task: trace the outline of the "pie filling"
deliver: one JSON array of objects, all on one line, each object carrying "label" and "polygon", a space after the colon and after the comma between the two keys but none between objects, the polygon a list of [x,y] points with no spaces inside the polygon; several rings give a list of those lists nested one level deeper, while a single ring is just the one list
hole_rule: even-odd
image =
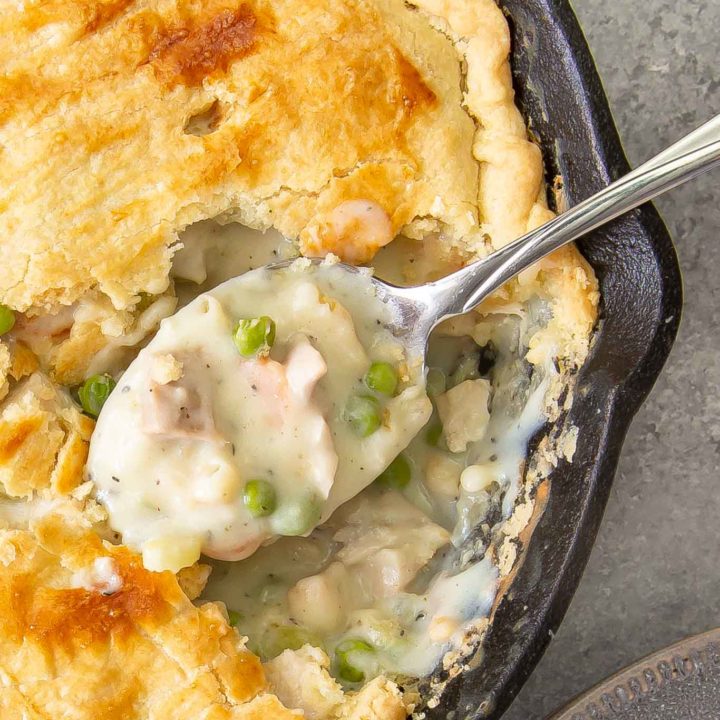
[{"label": "pie filling", "polygon": [[259,547],[280,537],[304,536],[377,478],[425,425],[432,410],[419,369],[410,367],[398,342],[384,329],[388,308],[375,297],[367,277],[352,276],[330,263],[314,270],[307,261],[298,260],[285,271],[252,271],[202,294],[162,324],[160,330],[130,366],[104,406],[92,439],[87,471],[98,489],[98,498],[108,509],[112,528],[122,534],[125,544],[141,551],[148,569],[178,571],[205,556],[233,562],[251,556]]},{"label": "pie filling", "polygon": [[[201,600],[223,601],[233,624],[249,638],[249,647],[267,661],[308,644],[328,652],[334,677],[352,687],[379,674],[419,677],[429,674],[447,651],[459,646],[490,613],[500,577],[489,548],[493,523],[509,518],[518,496],[529,437],[543,424],[548,377],[542,366],[532,371],[521,360],[523,338],[549,317],[540,300],[499,313],[491,323],[472,314],[437,329],[429,345],[427,382],[384,326],[388,313],[364,275],[349,276],[329,261],[312,273],[302,258],[282,272],[251,269],[293,253],[293,246],[278,235],[208,222],[187,231],[173,271],[182,309],[162,322],[159,330],[124,373],[102,409],[92,440],[86,471],[124,544],[141,551],[146,568],[177,571],[207,556],[213,569]],[[409,241],[400,240],[377,258],[388,280],[405,283]],[[440,257],[424,259],[434,275],[442,265]]]}]

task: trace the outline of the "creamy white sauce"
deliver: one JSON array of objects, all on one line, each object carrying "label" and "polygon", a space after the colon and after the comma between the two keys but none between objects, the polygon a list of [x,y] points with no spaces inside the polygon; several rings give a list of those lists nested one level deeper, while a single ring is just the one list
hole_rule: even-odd
[{"label": "creamy white sauce", "polygon": [[[371,284],[361,275],[351,277],[331,263],[312,271],[307,262],[299,261],[284,272],[253,271],[203,294],[161,325],[159,332],[128,369],[101,413],[91,444],[88,467],[102,503],[108,508],[111,524],[129,546],[143,550],[145,564],[153,569],[178,569],[197,560],[201,552],[215,558],[238,561],[278,535],[303,535],[372,482],[424,425],[431,411],[421,378],[406,365],[401,346],[384,327],[388,310],[374,295]],[[360,438],[343,415],[349,399],[358,392],[371,361],[388,361],[407,378],[397,395],[382,401],[383,423],[370,437]],[[243,358],[233,343],[233,330],[238,318],[269,316],[277,323],[276,338],[269,358]],[[278,506],[266,516],[256,517],[246,506],[243,490],[247,482],[259,479],[272,485]]]},{"label": "creamy white sauce", "polygon": [[212,219],[191,225],[182,234],[179,248],[174,255],[172,271],[179,307],[184,306],[196,298],[198,294],[212,289],[224,282],[250,271],[272,263],[298,257],[297,247],[273,229],[262,232],[234,223],[220,224]]},{"label": "creamy white sauce", "polygon": [[412,677],[422,677],[430,674],[449,650],[460,645],[466,632],[481,618],[487,617],[492,607],[497,589],[498,571],[490,559],[486,557],[457,573],[440,572],[425,594],[417,596],[412,595],[400,596],[396,605],[387,607],[388,613],[402,617],[410,608],[413,621],[408,632],[404,637],[405,642],[387,652],[385,661],[395,672]]},{"label": "creamy white sauce", "polygon": [[[479,530],[490,514],[508,519],[519,494],[528,441],[544,421],[544,397],[553,367],[529,379],[520,342],[540,319],[519,304],[481,322],[469,315],[434,333],[427,362],[450,378],[464,358],[491,340],[497,351],[487,395],[487,414],[479,413],[462,452],[450,453],[443,438],[437,446],[427,441],[427,429],[419,430],[430,411],[426,401],[412,398],[412,420],[397,436],[364,440],[344,433],[336,418],[344,388],[358,382],[371,358],[397,362],[397,354],[386,338],[378,341],[375,327],[338,323],[344,331],[323,347],[317,325],[328,307],[305,291],[299,298],[264,294],[250,276],[213,290],[219,283],[265,264],[296,255],[295,247],[275,232],[262,233],[234,224],[223,225],[210,221],[187,229],[172,271],[180,304],[193,314],[197,296],[208,292],[230,319],[262,313],[285,317],[305,303],[304,320],[286,332],[278,325],[278,352],[270,356],[287,371],[289,351],[300,335],[309,340],[329,369],[304,396],[310,400],[290,424],[294,427],[311,418],[319,424],[311,440],[327,462],[301,480],[323,493],[333,458],[322,439],[322,421],[330,428],[338,469],[325,504],[324,523],[306,537],[282,537],[239,562],[213,561],[213,572],[201,600],[224,600],[253,649],[266,658],[308,641],[332,654],[344,639],[362,639],[374,649],[352,658],[368,679],[381,672],[419,677],[430,673],[448,651],[462,644],[465,632],[489,614],[497,591],[498,569],[485,553],[489,537]],[[124,507],[119,507],[111,466],[103,466],[96,481],[128,544],[149,548],[145,559],[159,568],[171,561],[179,567],[197,557],[209,531],[222,538],[225,520],[229,520],[231,542],[264,542],[273,533],[268,521],[239,520],[237,503],[195,498],[191,490],[197,475],[189,470],[203,459],[200,450],[183,453],[173,485],[180,489],[174,511],[165,494],[155,494],[147,469],[157,466],[116,448],[133,448],[138,414],[112,408],[123,399],[122,387],[140,380],[129,369],[102,414],[92,449],[91,466],[100,468],[107,457],[125,456],[121,464],[134,462],[135,487]],[[458,257],[443,255],[443,241],[431,238],[423,242],[401,239],[382,249],[375,259],[379,276],[399,284],[420,283],[448,273],[459,265]],[[176,319],[167,321],[145,353],[178,354],[178,336],[192,357],[178,358],[184,363],[202,362],[196,347],[212,336],[211,351],[227,340],[226,325],[198,316],[184,328],[164,329]],[[203,393],[212,399],[214,417],[224,418],[241,399],[255,418],[265,409],[250,397],[240,372],[227,384],[225,371],[209,379]],[[400,493],[367,486],[412,437],[405,453],[412,470],[411,481]],[[244,464],[235,459],[243,440],[222,425],[223,437],[235,437],[237,454],[221,457],[240,478],[269,470],[267,459],[279,450],[270,436],[256,436],[243,447],[246,455],[256,440],[267,449],[265,464]],[[338,299],[351,315],[363,310],[369,298],[363,290],[333,286],[324,293]],[[202,518],[187,536],[190,517]],[[439,421],[436,408],[426,428]],[[165,537],[158,550],[156,537]],[[214,548],[215,556],[228,551]]]},{"label": "creamy white sauce", "polygon": [[436,568],[435,578],[416,578],[419,571],[449,542],[449,533],[394,491],[381,492],[372,487],[341,509],[327,524],[307,538],[284,538],[239,564],[217,563],[203,599],[219,599],[240,614],[239,628],[249,635],[251,647],[266,659],[275,656],[288,640],[293,647],[307,641],[325,648],[330,654],[345,638],[362,639],[375,648],[371,656],[357,658],[368,677],[383,672],[420,677],[430,673],[445,653],[459,642],[471,623],[488,614],[495,595],[498,572],[489,559],[484,559],[458,572]]},{"label": "creamy white sauce", "polygon": [[[527,329],[523,307],[493,319],[490,338],[499,349],[488,406],[490,411],[482,433],[459,454],[428,445],[425,429],[417,434],[405,452],[412,468],[412,479],[401,495],[368,488],[306,538],[284,538],[258,550],[253,556],[237,563],[216,562],[202,600],[221,600],[239,615],[238,630],[249,636],[251,647],[268,659],[285,647],[309,641],[331,653],[338,644],[349,638],[362,638],[375,649],[354,659],[368,678],[381,672],[421,676],[429,674],[447,651],[460,644],[466,631],[490,612],[497,590],[498,570],[489,557],[483,557],[483,541],[474,540],[469,556],[467,538],[498,502],[502,516],[508,518],[519,491],[528,441],[544,421],[543,402],[547,379],[530,389],[518,381],[526,370],[518,359],[518,339]],[[406,279],[421,283],[453,269],[457,259],[428,257],[412,262],[422,247],[409,239],[384,248],[377,258],[381,277],[402,285]],[[443,330],[436,332],[429,352],[429,364],[451,375],[464,353],[477,346],[470,338],[444,337]],[[351,562],[357,542],[349,517],[365,517],[361,546],[374,545],[361,561]],[[389,514],[383,499],[387,494],[404,497],[410,510],[405,521]],[[478,469],[483,482],[460,486],[460,473],[469,464]],[[429,465],[450,467],[443,486],[429,482]],[[393,517],[392,525],[407,537],[404,544],[379,520],[384,514]],[[430,544],[419,542],[412,534],[418,528],[434,539]],[[258,242],[271,255],[274,249],[263,235]],[[472,334],[474,320],[464,323]],[[227,242],[231,242],[229,230],[223,229]],[[465,542],[462,554],[455,550]],[[375,572],[379,561],[383,572]],[[428,426],[438,419],[436,412]]]}]

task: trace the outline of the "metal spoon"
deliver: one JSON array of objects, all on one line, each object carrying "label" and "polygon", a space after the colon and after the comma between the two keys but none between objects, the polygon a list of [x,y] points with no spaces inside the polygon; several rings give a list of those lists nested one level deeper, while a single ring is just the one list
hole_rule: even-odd
[{"label": "metal spoon", "polygon": [[[388,327],[405,346],[409,357],[423,357],[431,330],[444,320],[470,311],[505,283],[545,256],[606,223],[696,176],[720,164],[720,114],[670,147],[611,185],[540,227],[486,257],[434,282],[412,287],[399,287],[372,277],[378,297],[390,306],[395,320]],[[344,264],[338,266],[351,273],[358,273],[357,268]],[[288,262],[266,266],[271,270],[286,267]]]}]

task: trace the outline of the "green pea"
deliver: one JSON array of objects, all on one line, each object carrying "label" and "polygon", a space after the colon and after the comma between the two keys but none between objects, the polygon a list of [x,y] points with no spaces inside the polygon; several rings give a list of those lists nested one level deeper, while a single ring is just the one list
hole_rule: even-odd
[{"label": "green pea", "polygon": [[381,394],[391,396],[395,393],[398,383],[398,375],[397,371],[390,363],[384,362],[373,362],[363,379],[368,388]]},{"label": "green pea", "polygon": [[410,464],[404,454],[400,454],[389,465],[376,479],[376,484],[398,490],[401,490],[407,486],[411,479],[412,473]]},{"label": "green pea", "polygon": [[314,495],[308,495],[284,503],[278,511],[277,516],[273,524],[274,529],[283,536],[302,536],[314,529],[321,520],[322,510],[320,499]]},{"label": "green pea", "polygon": [[90,416],[97,417],[112,391],[117,384],[109,374],[99,374],[89,377],[78,390],[78,397],[83,410]]},{"label": "green pea", "polygon": [[234,341],[238,350],[243,357],[267,356],[274,343],[276,334],[276,324],[270,317],[262,316],[258,318],[244,319],[239,321],[234,332]]},{"label": "green pea", "polygon": [[228,624],[232,627],[236,627],[243,618],[242,614],[236,611],[232,610],[228,610]]},{"label": "green pea", "polygon": [[265,517],[272,514],[275,510],[277,505],[276,493],[274,488],[271,484],[264,480],[249,480],[245,486],[243,496],[243,502],[250,513],[255,517]]},{"label": "green pea", "polygon": [[429,423],[425,432],[425,439],[427,444],[434,447],[439,447],[443,432],[443,428],[442,423],[438,420]]},{"label": "green pea", "polygon": [[377,431],[381,424],[381,410],[379,402],[375,397],[364,395],[355,395],[350,397],[345,407],[344,414],[344,418],[351,426],[357,435],[361,437],[367,437]]},{"label": "green pea", "polygon": [[341,642],[335,649],[335,667],[338,677],[347,682],[354,683],[362,682],[365,678],[365,672],[351,662],[349,656],[359,653],[371,653],[375,650],[370,644],[363,640],[359,639],[348,639]]},{"label": "green pea", "polygon": [[6,334],[14,327],[16,319],[14,311],[10,308],[3,304],[0,304],[0,336]]},{"label": "green pea", "polygon": [[318,639],[303,627],[291,625],[274,625],[267,629],[261,639],[258,647],[259,653],[263,660],[268,660],[274,658],[287,649],[296,650],[307,644],[316,646],[319,645]]},{"label": "green pea", "polygon": [[434,397],[445,392],[446,388],[446,378],[444,373],[438,368],[430,368],[428,371],[426,381],[426,387],[427,393],[430,397]]}]

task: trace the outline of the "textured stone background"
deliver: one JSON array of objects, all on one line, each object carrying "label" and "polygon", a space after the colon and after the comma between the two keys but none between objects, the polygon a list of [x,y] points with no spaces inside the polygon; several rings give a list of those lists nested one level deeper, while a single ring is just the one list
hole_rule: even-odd
[{"label": "textured stone background", "polygon": [[[601,530],[580,587],[556,638],[504,720],[540,720],[582,691],[627,664],[682,637],[720,625],[720,471],[720,169],[660,199],[657,203],[678,248],[685,281],[684,317],[678,340],[663,374],[630,431]],[[612,0],[573,0],[597,63],[631,164],[637,164],[720,111],[720,0]]]}]

